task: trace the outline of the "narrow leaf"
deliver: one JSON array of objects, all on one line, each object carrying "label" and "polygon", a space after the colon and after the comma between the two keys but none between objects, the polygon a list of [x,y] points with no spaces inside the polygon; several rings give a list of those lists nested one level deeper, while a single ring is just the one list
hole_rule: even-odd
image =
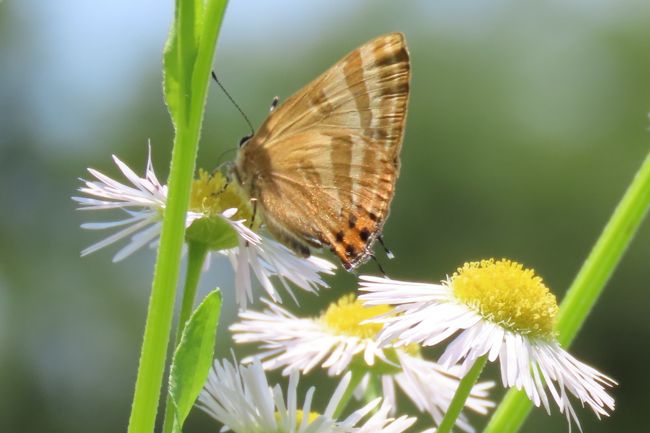
[{"label": "narrow leaf", "polygon": [[206,8],[205,0],[194,0],[194,11],[195,15],[194,20],[195,20],[194,25],[195,30],[196,28],[195,36],[197,48],[198,46],[199,38],[202,33],[205,20]]},{"label": "narrow leaf", "polygon": [[173,23],[166,43],[164,48],[163,57],[163,90],[166,103],[173,123],[176,128],[180,119],[180,97],[181,93],[180,86],[180,78],[178,44],[177,31],[175,23]]},{"label": "narrow leaf", "polygon": [[186,326],[173,358],[170,373],[169,384],[170,396],[175,407],[174,432],[180,432],[184,421],[189,413],[207,378],[210,367],[212,363],[214,351],[214,345],[221,308],[221,292],[217,289],[207,295],[191,316]]}]

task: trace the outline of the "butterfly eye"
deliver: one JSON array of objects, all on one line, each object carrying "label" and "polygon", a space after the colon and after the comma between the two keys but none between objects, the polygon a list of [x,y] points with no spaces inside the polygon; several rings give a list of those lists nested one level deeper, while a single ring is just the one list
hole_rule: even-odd
[{"label": "butterfly eye", "polygon": [[247,135],[241,138],[239,143],[239,147],[241,147],[253,136],[249,135]]}]

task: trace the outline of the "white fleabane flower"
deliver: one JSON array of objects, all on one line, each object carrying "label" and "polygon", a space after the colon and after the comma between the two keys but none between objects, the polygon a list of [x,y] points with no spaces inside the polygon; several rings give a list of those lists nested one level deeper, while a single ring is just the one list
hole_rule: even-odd
[{"label": "white fleabane flower", "polygon": [[[331,376],[340,375],[353,367],[365,375],[355,393],[360,399],[367,388],[371,374],[380,377],[384,397],[395,411],[396,405],[395,386],[400,388],[415,404],[420,411],[429,413],[438,425],[454,395],[459,382],[453,368],[445,368],[435,363],[422,359],[417,346],[394,348],[389,345],[381,347],[374,337],[382,326],[375,324],[361,324],[366,320],[390,310],[387,306],[364,307],[353,295],[346,295],[333,304],[318,318],[298,318],[282,307],[267,302],[268,309],[262,312],[241,311],[239,321],[231,326],[236,343],[259,343],[262,350],[254,356],[243,360],[260,359],[265,369],[282,368],[285,376],[296,370],[306,373],[317,367],[326,368]],[[486,398],[492,383],[482,383],[475,386],[465,406],[484,415],[494,404]],[[461,416],[457,425],[465,431],[473,431],[466,418]]]},{"label": "white fleabane flower", "polygon": [[320,413],[314,412],[311,405],[316,388],[312,387],[307,391],[303,405],[299,406],[297,392],[299,376],[298,371],[290,375],[286,399],[280,386],[270,387],[260,362],[255,362],[247,366],[242,365],[236,366],[226,360],[215,362],[205,386],[200,395],[198,405],[204,411],[223,424],[222,431],[231,430],[236,433],[399,433],[411,426],[416,419],[403,416],[397,419],[388,418],[389,407],[387,403],[382,404],[377,411],[365,421],[361,421],[379,405],[381,399],[376,399],[342,420],[335,419],[334,415],[350,381],[350,374],[344,377],[333,394],[324,412]]},{"label": "white fleabane flower", "polygon": [[[113,160],[125,177],[130,181],[133,186],[129,186],[114,180],[94,169],[88,168],[89,173],[97,180],[91,181],[81,180],[86,185],[78,190],[90,197],[71,197],[77,202],[81,204],[79,210],[99,210],[118,209],[123,211],[127,214],[126,218],[116,221],[85,223],[80,226],[85,229],[98,230],[120,228],[117,232],[105,239],[90,246],[82,251],[81,255],[84,256],[130,236],[130,242],[116,253],[113,258],[114,262],[120,261],[141,247],[157,240],[161,229],[162,214],[165,207],[167,195],[167,187],[159,182],[155,174],[151,160],[151,152],[149,152],[144,179],[140,177],[117,157],[113,155]],[[189,224],[201,215],[188,215]]]},{"label": "white fleabane flower", "polygon": [[[185,225],[189,235],[228,256],[236,274],[236,299],[242,307],[253,300],[251,274],[255,276],[273,300],[281,302],[281,297],[271,282],[271,277],[277,277],[293,297],[288,282],[313,293],[320,287],[328,287],[319,274],[323,273],[332,274],[336,266],[326,260],[317,257],[301,258],[279,243],[257,232],[259,223],[251,228],[245,221],[252,219],[250,206],[236,192],[220,173],[210,175],[200,170],[198,178],[194,180],[189,208],[186,214]],[[113,221],[84,223],[81,228],[96,230],[118,229],[115,233],[83,250],[82,257],[124,239],[130,239],[113,257],[114,262],[122,260],[144,246],[155,246],[159,239],[167,197],[167,186],[160,183],[154,171],[150,150],[144,177],[140,177],[117,157],[113,156],[115,163],[131,185],[123,184],[93,169],[88,170],[95,180],[81,180],[85,184],[78,190],[87,196],[72,198],[81,205],[79,210],[122,210],[128,217]],[[232,243],[224,232],[223,221],[232,229]],[[217,233],[215,242],[209,239],[216,222]],[[196,223],[206,223],[193,233]]]},{"label": "white fleabane flower", "polygon": [[[276,275],[289,294],[295,299],[288,281],[303,289],[315,293],[319,287],[327,287],[326,283],[318,273],[333,274],[336,267],[327,260],[313,256],[306,258],[298,257],[283,245],[269,238],[256,234],[244,225],[241,229],[246,236],[240,234],[238,247],[220,252],[227,255],[236,274],[235,278],[237,290],[237,303],[245,309],[248,302],[253,302],[253,296],[251,278],[251,271],[274,302],[282,302],[281,298],[270,279]],[[255,242],[247,239],[255,237]]]},{"label": "white fleabane flower", "polygon": [[550,413],[548,391],[570,425],[572,420],[580,427],[579,421],[569,399],[569,392],[593,410],[597,417],[606,416],[614,407],[614,400],[604,389],[616,384],[613,380],[574,358],[559,345],[554,330],[554,322],[558,308],[555,298],[535,273],[512,261],[491,259],[466,264],[441,284],[412,283],[362,275],[360,291],[368,292],[359,298],[367,305],[395,305],[395,310],[372,321],[384,325],[378,338],[385,343],[434,345],[453,337],[439,361],[442,365],[454,365],[462,361],[462,371],[467,372],[478,358],[487,355],[489,362],[499,359],[503,386],[523,389],[531,401],[538,407],[542,405]]}]

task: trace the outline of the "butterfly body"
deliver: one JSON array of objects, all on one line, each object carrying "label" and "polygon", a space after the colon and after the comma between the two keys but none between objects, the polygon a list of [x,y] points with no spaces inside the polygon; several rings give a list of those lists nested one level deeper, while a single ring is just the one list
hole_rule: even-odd
[{"label": "butterfly body", "polygon": [[297,253],[308,257],[311,248],[328,246],[341,260],[346,269],[351,269],[368,260],[373,243],[380,233],[388,213],[399,171],[399,153],[403,136],[410,77],[410,65],[403,35],[395,32],[372,40],[349,54],[274,110],[253,136],[241,146],[234,167],[234,177],[255,206],[271,234]]}]

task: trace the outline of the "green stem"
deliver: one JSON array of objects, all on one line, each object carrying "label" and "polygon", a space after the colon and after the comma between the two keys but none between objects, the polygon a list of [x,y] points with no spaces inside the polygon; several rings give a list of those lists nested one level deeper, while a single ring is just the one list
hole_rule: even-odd
[{"label": "green stem", "polygon": [[164,370],[175,297],[184,235],[185,215],[188,201],[191,177],[182,177],[183,172],[192,172],[194,161],[192,155],[196,150],[178,145],[188,133],[178,130],[175,140],[168,186],[169,190],[158,251],[141,352],[128,433],[147,433],[153,431]]},{"label": "green stem", "polygon": [[644,219],[650,205],[650,153],[649,153],[604,230],[563,299],[557,320],[556,330],[559,334],[558,340],[563,346],[568,347],[574,339],[588,315],[594,306],[615,269]]},{"label": "green stem", "polygon": [[365,403],[369,403],[381,395],[381,376],[377,375],[378,374],[371,373],[369,377],[368,386],[364,395],[364,399]]},{"label": "green stem", "polygon": [[351,379],[340,401],[333,414],[333,418],[336,419],[338,418],[346,407],[353,394],[354,390],[356,389],[363,378],[365,373],[363,369],[353,367],[351,370]]},{"label": "green stem", "polygon": [[[179,90],[186,100],[178,106],[179,113],[174,142],[168,186],[168,195],[157,256],[133,400],[128,429],[128,433],[151,433],[154,427],[165,365],[173,312],[185,227],[185,219],[189,198],[208,84],[217,38],[226,4],[226,0],[207,0],[202,31],[195,58],[188,69],[181,68],[181,76],[191,76],[191,80],[183,79]],[[192,9],[193,2],[177,0],[175,17],[176,25],[181,27],[176,34],[177,39],[186,34],[186,27],[194,24],[182,11]],[[194,42],[177,40],[180,54],[185,65],[194,52],[187,45]]]},{"label": "green stem", "polygon": [[[650,204],[650,154],[648,154],[637,174],[633,180],[566,294],[560,308],[556,328],[559,334],[559,342],[565,347],[569,347],[600,295],[642,222]],[[519,430],[533,406],[523,392],[511,388],[493,415],[484,433],[513,433]]]},{"label": "green stem", "polygon": [[[178,321],[176,333],[174,339],[174,347],[176,347],[183,333],[186,324],[192,313],[193,307],[198,286],[204,263],[208,250],[205,244],[193,241],[188,243],[188,253],[187,268],[183,293],[182,305]],[[168,392],[163,425],[163,433],[171,433],[173,427],[174,417],[174,407],[171,401],[171,397]]]},{"label": "green stem", "polygon": [[190,317],[192,313],[197,289],[205,261],[208,251],[206,244],[195,242],[189,242],[187,270],[181,309],[178,322],[175,341],[178,342],[184,330],[187,321]]},{"label": "green stem", "polygon": [[459,384],[455,394],[441,422],[436,431],[436,433],[449,433],[455,424],[456,420],[462,411],[469,396],[474,386],[477,382],[486,363],[487,359],[487,354],[475,360],[475,362],[471,369],[464,375]]}]

